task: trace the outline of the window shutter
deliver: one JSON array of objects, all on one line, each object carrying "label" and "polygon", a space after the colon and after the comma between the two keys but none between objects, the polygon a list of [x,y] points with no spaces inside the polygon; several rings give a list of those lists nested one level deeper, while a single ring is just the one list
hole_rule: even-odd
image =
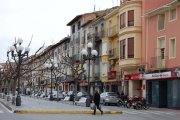
[{"label": "window shutter", "polygon": [[128,58],[134,58],[134,37],[130,38],[128,38]]}]

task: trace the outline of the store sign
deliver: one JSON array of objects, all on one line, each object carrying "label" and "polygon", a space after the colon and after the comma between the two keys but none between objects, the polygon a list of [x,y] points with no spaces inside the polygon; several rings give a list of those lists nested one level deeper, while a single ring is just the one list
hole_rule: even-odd
[{"label": "store sign", "polygon": [[143,79],[142,75],[143,77],[143,73],[135,73],[137,74],[124,75],[124,80],[139,80]]},{"label": "store sign", "polygon": [[109,72],[108,73],[108,78],[111,79],[115,79],[116,77],[116,71],[111,71]]},{"label": "store sign", "polygon": [[148,74],[144,74],[143,78],[146,79],[156,79],[169,78],[175,77],[176,76],[172,76],[171,72],[164,72],[160,73],[156,73]]}]

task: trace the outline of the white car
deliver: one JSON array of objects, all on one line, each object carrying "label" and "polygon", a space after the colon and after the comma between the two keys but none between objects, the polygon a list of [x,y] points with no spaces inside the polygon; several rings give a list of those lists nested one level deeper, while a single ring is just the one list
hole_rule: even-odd
[{"label": "white car", "polygon": [[100,94],[100,102],[104,104],[104,105],[113,104],[117,104],[119,100],[117,93],[113,92],[104,92]]},{"label": "white car", "polygon": [[63,99],[64,99],[64,96],[61,91],[53,91],[53,95],[52,93],[53,97],[53,99],[60,99],[58,100]]}]

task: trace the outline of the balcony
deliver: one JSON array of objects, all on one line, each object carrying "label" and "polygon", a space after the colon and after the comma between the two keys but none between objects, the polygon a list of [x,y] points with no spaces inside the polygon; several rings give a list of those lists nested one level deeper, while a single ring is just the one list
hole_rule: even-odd
[{"label": "balcony", "polygon": [[87,40],[88,42],[92,41],[93,35],[90,33],[88,33],[87,36]]},{"label": "balcony", "polygon": [[116,79],[116,71],[111,71],[109,72],[108,73],[108,79]]},{"label": "balcony", "polygon": [[110,49],[109,52],[109,57],[110,59],[114,59],[118,58],[118,49],[116,48],[112,48],[114,49]]},{"label": "balcony", "polygon": [[85,44],[85,36],[82,36],[81,40],[81,44]]},{"label": "balcony", "polygon": [[97,42],[101,40],[105,35],[105,33],[103,29],[102,31],[96,32],[94,35],[95,41]]},{"label": "balcony", "polygon": [[80,54],[76,54],[72,56],[72,60],[75,62],[77,62],[81,60],[81,55]]},{"label": "balcony", "polygon": [[108,33],[107,35],[108,37],[112,37],[116,35],[118,35],[118,29],[119,31],[118,26],[119,25],[115,25],[112,27],[108,28],[107,32],[108,30],[107,34]]},{"label": "balcony", "polygon": [[80,44],[80,38],[78,38],[80,37],[76,38],[76,40],[75,40],[77,44]]},{"label": "balcony", "polygon": [[167,61],[168,57],[166,56],[159,56],[155,57],[151,57],[150,60],[150,67],[153,69],[162,69],[167,67]]}]

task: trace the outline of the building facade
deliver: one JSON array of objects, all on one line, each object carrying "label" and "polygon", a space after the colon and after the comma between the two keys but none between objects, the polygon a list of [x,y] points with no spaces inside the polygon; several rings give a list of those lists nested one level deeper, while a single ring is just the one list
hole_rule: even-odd
[{"label": "building facade", "polygon": [[178,26],[180,26],[180,1],[178,0],[160,0],[151,2],[146,0],[144,0],[143,6],[144,12],[144,25],[145,27],[143,28],[145,32],[143,33],[145,37],[144,38],[145,41],[143,43],[145,46],[145,52],[146,56],[144,56],[144,58],[148,64],[147,65],[147,71],[144,77],[146,80],[147,85],[146,86],[146,92],[147,98],[149,102],[152,106],[161,107],[170,107],[168,108],[175,107],[180,107],[180,93],[177,91],[180,91],[179,86],[180,86],[180,82],[179,77],[177,74],[179,72],[180,60],[180,56],[178,56],[178,46],[180,43],[179,41],[180,37],[178,30]]}]

